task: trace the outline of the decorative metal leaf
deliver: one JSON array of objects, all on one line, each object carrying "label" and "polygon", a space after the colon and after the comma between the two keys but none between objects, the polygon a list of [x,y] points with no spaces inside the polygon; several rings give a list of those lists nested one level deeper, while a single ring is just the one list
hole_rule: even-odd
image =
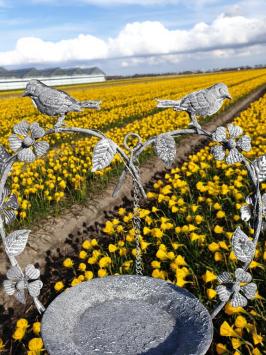
[{"label": "decorative metal leaf", "polygon": [[42,142],[36,142],[34,145],[35,151],[37,156],[40,157],[44,155],[48,151],[49,147],[49,143],[45,141],[40,141]]},{"label": "decorative metal leaf", "polygon": [[251,150],[251,138],[249,136],[245,135],[243,136],[237,141],[236,145],[242,149],[242,150],[247,152]]},{"label": "decorative metal leaf", "polygon": [[30,148],[25,148],[21,150],[18,154],[18,159],[21,161],[28,162],[32,162],[34,161],[36,157],[31,148],[29,147]]},{"label": "decorative metal leaf", "polygon": [[10,146],[10,147],[15,153],[20,147],[21,149],[22,144],[22,140],[15,134],[13,134],[9,136],[8,139]]},{"label": "decorative metal leaf", "polygon": [[258,175],[259,182],[262,182],[266,180],[266,155],[264,155],[254,160],[253,163],[254,166]]},{"label": "decorative metal leaf", "polygon": [[226,128],[224,127],[219,127],[214,131],[216,132],[212,133],[212,139],[215,141],[222,142],[226,140]]},{"label": "decorative metal leaf", "polygon": [[3,281],[3,285],[5,292],[9,295],[13,295],[15,291],[15,288],[16,282],[9,280],[5,280]]},{"label": "decorative metal leaf", "polygon": [[231,305],[236,308],[237,307],[245,307],[247,304],[247,299],[238,292],[234,292],[231,302]]},{"label": "decorative metal leaf", "polygon": [[43,285],[42,281],[38,280],[37,280],[35,281],[34,281],[28,284],[28,289],[29,293],[32,297],[36,297],[39,296],[40,292],[41,289]]},{"label": "decorative metal leaf", "polygon": [[225,156],[225,152],[222,146],[220,145],[216,145],[212,147],[211,146],[210,152],[215,156],[213,157],[217,160],[223,160]]},{"label": "decorative metal leaf", "polygon": [[28,133],[29,127],[29,123],[26,121],[24,120],[20,122],[13,127],[13,131],[16,133],[26,137]]},{"label": "decorative metal leaf", "polygon": [[30,129],[32,134],[32,138],[35,139],[39,138],[44,136],[45,132],[45,131],[42,127],[41,128],[37,122],[35,122],[31,124]]},{"label": "decorative metal leaf", "polygon": [[216,291],[221,301],[226,302],[228,301],[231,295],[231,293],[225,286],[221,285],[220,285],[216,287]]},{"label": "decorative metal leaf", "polygon": [[116,153],[116,145],[112,140],[104,138],[97,143],[94,149],[93,154],[92,164],[93,164],[92,172],[93,172],[104,169],[105,168],[110,164],[114,157]]},{"label": "decorative metal leaf", "polygon": [[242,220],[247,222],[248,221],[250,220],[251,216],[251,210],[250,206],[246,205],[244,207],[243,205],[240,209],[241,214],[241,218]]},{"label": "decorative metal leaf", "polygon": [[167,134],[161,134],[156,137],[155,145],[155,149],[156,153],[160,159],[164,162],[167,167],[171,167],[171,166],[175,160],[176,156],[176,147],[174,138],[171,135]]},{"label": "decorative metal leaf", "polygon": [[16,298],[20,303],[24,304],[26,303],[25,294],[24,290],[20,290],[18,291],[13,295],[16,297]]},{"label": "decorative metal leaf", "polygon": [[40,274],[40,270],[36,268],[35,267],[33,264],[30,264],[26,266],[25,270],[25,274],[27,278],[31,280],[35,280],[35,279],[39,278]]},{"label": "decorative metal leaf", "polygon": [[5,148],[1,145],[0,146],[0,170],[1,172],[5,164],[6,160],[10,158],[10,154],[8,154]]},{"label": "decorative metal leaf", "polygon": [[238,148],[232,148],[229,153],[227,157],[226,158],[226,162],[229,164],[233,164],[239,162],[241,162],[243,158],[243,155],[236,149]]},{"label": "decorative metal leaf", "polygon": [[235,272],[235,276],[237,281],[242,282],[249,283],[252,279],[252,275],[241,268],[237,268]]},{"label": "decorative metal leaf", "polygon": [[255,249],[254,244],[241,229],[239,226],[234,233],[234,234],[232,238],[232,246],[234,253],[237,258],[238,259],[244,262],[250,261],[252,259]]},{"label": "decorative metal leaf", "polygon": [[231,123],[227,125],[228,130],[230,135],[230,138],[236,138],[240,136],[243,132],[243,129],[239,126]]},{"label": "decorative metal leaf", "polygon": [[254,283],[249,283],[249,284],[242,287],[241,286],[241,291],[243,291],[244,295],[249,299],[254,299],[256,295],[257,287],[258,286]]},{"label": "decorative metal leaf", "polygon": [[6,275],[9,280],[17,281],[20,280],[24,276],[21,270],[18,266],[13,266],[7,271]]},{"label": "decorative metal leaf", "polygon": [[233,279],[230,273],[228,272],[224,272],[220,274],[220,276],[219,274],[217,278],[218,282],[222,284],[223,283],[228,283],[233,282]]},{"label": "decorative metal leaf", "polygon": [[13,232],[6,237],[6,252],[11,256],[18,256],[24,249],[26,245],[30,231],[31,230],[18,230]]}]

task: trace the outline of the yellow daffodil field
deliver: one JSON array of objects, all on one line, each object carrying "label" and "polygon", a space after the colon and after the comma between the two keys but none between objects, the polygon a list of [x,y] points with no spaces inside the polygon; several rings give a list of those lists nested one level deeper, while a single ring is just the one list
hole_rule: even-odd
[{"label": "yellow daffodil field", "polygon": [[[189,119],[186,113],[177,113],[170,110],[164,111],[156,108],[156,98],[167,98],[172,99],[179,98],[188,93],[218,82],[223,82],[228,85],[233,101],[227,100],[222,108],[221,112],[231,104],[266,82],[266,69],[263,70],[255,70],[204,75],[174,77],[157,79],[137,80],[115,82],[112,86],[108,83],[87,88],[82,87],[69,89],[68,93],[80,100],[87,99],[100,99],[102,103],[100,111],[86,110],[80,113],[69,114],[66,120],[66,125],[94,129],[100,129],[109,137],[113,139],[118,145],[122,146],[125,135],[130,132],[138,132],[144,140],[153,135],[178,128],[187,126]],[[20,203],[19,218],[28,222],[35,217],[59,202],[70,196],[79,199],[87,196],[88,188],[88,182],[92,178],[91,169],[92,165],[91,161],[93,148],[97,142],[97,138],[91,138],[65,133],[58,133],[44,138],[51,145],[45,159],[37,159],[34,163],[26,165],[19,162],[15,163],[12,172],[12,192],[16,194]],[[9,148],[8,137],[12,132],[12,127],[20,121],[37,122],[46,129],[52,127],[56,120],[48,116],[39,114],[29,98],[13,97],[1,99],[0,113],[3,118],[0,136],[0,142],[4,147]],[[101,175],[108,173],[111,168],[109,167],[96,174]]]},{"label": "yellow daffodil field", "polygon": [[[247,171],[241,163],[229,165],[224,161],[215,160],[209,149],[215,144],[211,143],[191,153],[186,162],[162,173],[146,186],[147,200],[143,202],[140,210],[141,226],[141,245],[145,275],[166,280],[193,293],[211,312],[219,301],[216,291],[218,275],[225,271],[234,272],[239,265],[231,247],[231,238],[238,225],[250,237],[254,232],[240,217],[240,210],[253,187],[247,177]],[[102,111],[89,111],[68,115],[66,125],[102,130],[121,147],[126,133],[136,132],[145,140],[153,135],[187,126],[189,120],[186,113],[156,109],[155,98],[176,99],[188,93],[218,82],[226,83],[235,102],[266,82],[266,70],[250,70],[215,74],[126,81],[69,89],[69,93],[77,99],[102,99]],[[101,225],[97,224],[92,228],[84,228],[84,234],[76,240],[68,238],[66,242],[73,247],[68,256],[58,249],[56,257],[48,253],[46,271],[40,276],[44,283],[40,299],[47,306],[56,296],[67,288],[97,277],[119,274],[133,274],[136,251],[134,233],[132,225],[133,210],[131,202],[125,202]],[[57,134],[46,138],[50,145],[50,149],[46,157],[26,166],[19,162],[15,163],[12,173],[11,189],[18,197],[20,208],[17,218],[29,224],[36,212],[41,213],[41,207],[48,210],[51,206],[63,204],[65,199],[76,194],[87,193],[88,181],[92,180],[91,163],[93,147],[97,140],[68,134]],[[266,352],[265,340],[266,330],[265,273],[266,245],[265,236],[261,234],[254,258],[249,269],[258,288],[255,300],[249,300],[246,307],[234,308],[228,303],[214,321],[214,340],[208,354],[239,354],[260,355]],[[33,355],[46,353],[40,333],[42,317],[32,308],[27,310],[25,317],[19,319],[9,327],[5,327],[0,343],[0,353]],[[0,111],[2,119],[1,142],[8,149],[8,138],[14,125],[20,121],[37,122],[44,128],[52,127],[55,122],[52,118],[38,114],[28,98],[4,97],[0,99]],[[252,160],[266,153],[266,94],[253,103],[234,120],[251,139],[252,150],[244,154],[247,159]],[[108,177],[113,167],[119,163],[118,158],[110,167],[97,174],[99,178]],[[3,310],[2,318],[6,325],[10,314]],[[226,101],[221,111],[228,109],[231,102]],[[266,183],[261,183],[261,193],[266,192]]]}]

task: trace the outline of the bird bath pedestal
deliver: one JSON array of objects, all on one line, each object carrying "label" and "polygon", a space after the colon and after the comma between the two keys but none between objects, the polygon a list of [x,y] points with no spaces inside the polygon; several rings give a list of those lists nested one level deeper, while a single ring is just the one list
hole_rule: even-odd
[{"label": "bird bath pedestal", "polygon": [[205,354],[211,344],[213,333],[213,327],[211,317],[206,309],[195,296],[185,290],[165,281],[144,276],[126,275],[122,276],[110,276],[85,282],[66,290],[51,303],[45,312],[42,321],[42,335],[46,348],[51,355],[85,355],[96,354],[135,355],[139,354],[160,355],[168,355]]}]

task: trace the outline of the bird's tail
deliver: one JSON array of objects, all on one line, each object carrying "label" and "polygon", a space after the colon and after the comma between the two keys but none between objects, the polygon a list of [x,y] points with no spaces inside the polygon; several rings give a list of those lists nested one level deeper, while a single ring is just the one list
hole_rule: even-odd
[{"label": "bird's tail", "polygon": [[80,104],[81,108],[87,108],[98,109],[99,111],[101,102],[102,101],[85,100],[87,101],[80,101]]},{"label": "bird's tail", "polygon": [[157,108],[178,108],[180,104],[180,100],[160,100],[156,99],[157,103]]}]

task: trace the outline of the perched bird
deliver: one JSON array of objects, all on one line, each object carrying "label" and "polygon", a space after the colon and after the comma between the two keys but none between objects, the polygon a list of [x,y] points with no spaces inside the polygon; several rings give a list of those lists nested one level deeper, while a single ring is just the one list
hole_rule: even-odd
[{"label": "perched bird", "polygon": [[157,100],[158,102],[157,107],[162,108],[166,108],[173,107],[175,111],[187,111],[191,119],[190,125],[194,126],[197,130],[201,128],[196,118],[197,115],[204,116],[202,117],[210,116],[216,113],[221,107],[225,99],[232,99],[230,94],[226,85],[222,83],[218,83],[210,87],[191,93],[177,101],[173,100]]},{"label": "perched bird", "polygon": [[63,91],[52,88],[46,85],[40,81],[35,79],[33,79],[28,82],[23,96],[29,96],[32,100],[37,109],[42,113],[51,116],[55,116],[60,115],[56,124],[55,123],[55,127],[57,128],[62,127],[65,116],[68,112],[80,112],[84,108],[100,109],[100,101],[80,101],[76,100]]}]

